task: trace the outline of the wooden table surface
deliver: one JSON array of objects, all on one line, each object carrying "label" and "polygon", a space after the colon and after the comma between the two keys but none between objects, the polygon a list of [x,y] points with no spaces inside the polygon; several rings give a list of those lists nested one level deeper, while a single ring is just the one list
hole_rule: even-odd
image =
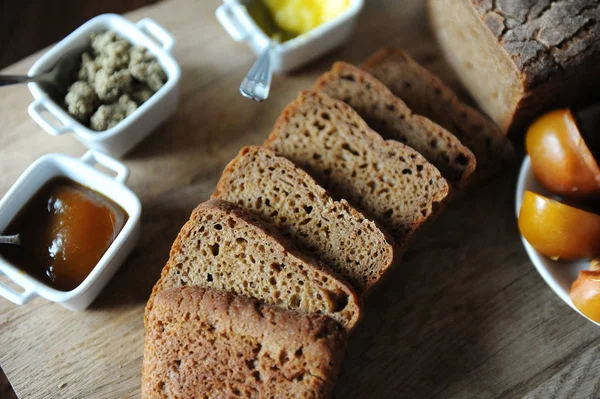
[{"label": "wooden table surface", "polygon": [[[366,7],[350,45],[292,75],[275,77],[271,98],[261,105],[242,98],[236,88],[255,58],[246,47],[232,42],[213,17],[219,1],[169,0],[127,14],[134,22],[149,15],[173,33],[178,41],[173,53],[182,67],[181,101],[177,114],[124,159],[132,172],[128,183],[143,203],[142,238],[134,252],[88,311],[75,314],[40,298],[20,307],[0,298],[0,363],[20,398],[139,398],[144,333],[142,316],[145,303],[167,257],[170,245],[194,206],[208,198],[225,164],[245,145],[262,143],[283,107],[337,59],[358,63],[374,50],[387,45],[404,47],[453,86],[456,81],[440,57],[427,27],[422,0],[370,0]],[[351,339],[335,393],[336,398],[600,398],[600,330],[560,301],[537,274],[520,243],[514,215],[513,200],[517,166],[501,177],[471,190],[463,199],[454,202],[440,218],[421,233],[398,266],[366,304],[366,316]],[[32,98],[25,87],[3,88],[0,107],[0,195],[4,194],[28,165],[44,153],[57,152],[78,156],[86,151],[72,136],[50,137],[28,117],[26,109]],[[35,54],[2,72],[25,72],[36,58]]]}]

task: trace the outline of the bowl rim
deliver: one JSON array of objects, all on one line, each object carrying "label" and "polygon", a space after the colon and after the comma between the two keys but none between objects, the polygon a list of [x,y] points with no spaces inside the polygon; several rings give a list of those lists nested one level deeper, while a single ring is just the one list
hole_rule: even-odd
[{"label": "bowl rim", "polygon": [[[100,142],[119,134],[133,125],[143,114],[148,112],[154,107],[169,93],[177,86],[180,80],[181,72],[180,66],[170,52],[160,46],[134,23],[119,15],[108,13],[99,15],[89,20],[77,28],[67,36],[54,45],[39,58],[28,71],[28,77],[48,70],[61,55],[76,48],[75,42],[95,31],[106,29],[106,25],[116,24],[110,28],[133,44],[143,42],[143,46],[154,55],[167,75],[167,80],[163,86],[131,114],[116,125],[104,131],[95,131],[84,125],[73,117],[59,104],[55,101],[42,89],[38,83],[33,82],[27,84],[35,100],[42,100],[51,102],[55,106],[54,112],[58,113],[61,119],[69,122],[67,131],[75,134],[85,141],[90,142]],[[134,30],[139,39],[132,39],[133,36],[126,32],[126,29]]]},{"label": "bowl rim", "polygon": [[[553,260],[534,249],[523,236],[519,233],[522,242],[528,256],[537,271],[546,283],[560,299],[581,315],[591,322],[600,327],[600,323],[591,319],[584,314],[573,304],[568,291],[563,288],[555,276],[552,274],[547,265],[552,264],[558,267],[574,267],[581,268],[581,262],[558,261]],[[521,166],[517,182],[515,193],[515,207],[517,222],[518,220],[524,194],[527,189],[545,195],[549,194],[547,190],[543,189],[533,174],[530,157],[526,155]]]},{"label": "bowl rim", "polygon": [[[117,253],[131,237],[140,221],[141,215],[141,203],[138,197],[125,184],[96,169],[83,161],[82,158],[77,158],[57,153],[49,153],[38,158],[25,170],[0,201],[0,219],[4,219],[6,204],[29,184],[37,187],[26,200],[20,203],[13,215],[7,218],[7,225],[25,206],[35,193],[46,183],[50,180],[57,177],[64,177],[91,189],[103,195],[123,208],[128,215],[128,219],[117,236],[84,280],[76,287],[69,291],[63,291],[53,288],[32,276],[16,265],[9,262],[0,256],[0,272],[6,275],[16,284],[24,288],[32,290],[34,294],[57,303],[65,302],[81,295],[97,282],[104,271],[114,264],[114,260]],[[41,169],[53,165],[59,172],[38,180],[33,176]],[[67,173],[73,170],[77,170],[86,176],[82,178],[75,178]],[[116,196],[126,196],[128,200],[121,200]],[[106,185],[107,189],[99,189],[100,185]],[[85,153],[96,153],[93,149]],[[116,195],[115,190],[121,191]],[[90,181],[97,182],[90,185]]]}]

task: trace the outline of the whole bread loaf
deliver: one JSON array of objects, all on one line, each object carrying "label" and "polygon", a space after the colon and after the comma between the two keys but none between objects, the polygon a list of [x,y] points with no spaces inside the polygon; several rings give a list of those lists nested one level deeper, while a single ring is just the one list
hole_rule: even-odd
[{"label": "whole bread loaf", "polygon": [[147,313],[153,306],[153,297],[165,288],[188,286],[197,286],[222,290],[253,298],[287,309],[324,314],[336,320],[346,329],[351,330],[361,318],[359,299],[350,285],[328,268],[301,253],[272,226],[235,205],[221,200],[211,200],[199,205],[192,214],[190,219],[183,227],[172,247],[169,260],[164,268],[160,279],[156,284],[147,305]]},{"label": "whole bread loaf", "polygon": [[344,62],[336,62],[330,71],[321,76],[314,85],[314,90],[323,91],[331,97],[343,101],[349,105],[368,123],[371,128],[379,133],[383,138],[397,140],[411,147],[420,153],[430,162],[437,167],[447,180],[454,185],[459,187],[465,185],[476,166],[475,156],[469,149],[462,145],[459,139],[442,127],[423,116],[414,114],[402,100],[397,97],[381,82],[365,71]]},{"label": "whole bread loaf", "polygon": [[197,287],[169,288],[158,293],[148,318],[142,374],[142,399],[178,398],[182,399],[243,398],[330,398],[343,355],[346,338],[343,329],[333,320],[321,315],[300,313],[262,304],[254,300],[214,290]]},{"label": "whole bread loaf", "polygon": [[476,174],[479,179],[487,178],[498,172],[506,169],[506,165],[514,159],[514,150],[510,141],[503,135],[495,124],[476,110],[462,103],[451,89],[447,86],[436,76],[413,60],[407,53],[395,48],[385,48],[371,55],[361,67],[381,81],[397,96],[403,100],[414,113],[424,116],[439,124],[455,135],[459,140],[473,152],[477,161],[477,167]]},{"label": "whole bread loaf", "polygon": [[343,102],[334,99],[321,92],[309,91],[303,92],[282,113],[265,145],[300,166],[337,197],[347,199],[350,203],[369,215],[386,228],[401,243],[406,241],[416,229],[432,215],[437,206],[448,194],[448,184],[437,169],[415,150],[397,141],[385,140],[368,126],[352,108]]},{"label": "whole bread loaf", "polygon": [[429,11],[432,27],[446,57],[480,107],[499,125],[503,132],[522,132],[532,120],[547,110],[560,107],[570,107],[599,98],[600,74],[600,0],[429,0]]},{"label": "whole bread loaf", "polygon": [[305,172],[286,159],[278,156],[270,149],[259,147],[246,147],[228,164],[223,173],[213,197],[235,203],[272,224],[298,247],[309,252],[351,283],[357,292],[362,293],[369,291],[380,279],[393,262],[394,254],[392,240],[378,228],[376,224],[351,207],[345,200],[335,201]]}]

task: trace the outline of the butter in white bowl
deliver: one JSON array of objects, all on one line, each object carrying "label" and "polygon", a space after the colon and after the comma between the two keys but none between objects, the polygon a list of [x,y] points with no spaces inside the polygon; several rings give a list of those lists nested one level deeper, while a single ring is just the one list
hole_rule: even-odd
[{"label": "butter in white bowl", "polygon": [[[364,4],[364,0],[253,0],[249,1],[235,0],[225,0],[216,12],[216,17],[227,32],[235,41],[247,43],[255,54],[260,54],[268,47],[274,36],[279,42],[272,52],[272,60],[273,70],[277,72],[288,72],[308,63],[348,41],[353,33],[360,13]],[[265,16],[265,7],[268,12]],[[259,1],[263,4],[254,3]]]}]

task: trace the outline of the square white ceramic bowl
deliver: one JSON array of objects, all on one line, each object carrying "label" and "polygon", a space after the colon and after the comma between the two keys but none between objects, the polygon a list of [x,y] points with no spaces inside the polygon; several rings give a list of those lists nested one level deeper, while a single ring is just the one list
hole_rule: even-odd
[{"label": "square white ceramic bowl", "polygon": [[[18,292],[6,285],[0,283],[0,296],[18,304],[24,304],[37,295],[59,304],[68,309],[78,311],[86,309],[118,269],[136,244],[139,236],[139,224],[141,212],[141,204],[136,195],[124,184],[130,174],[128,168],[118,161],[100,152],[90,150],[80,159],[58,154],[47,154],[36,160],[19,178],[0,202],[0,233],[4,230],[11,221],[44,184],[54,177],[63,176],[102,194],[123,208],[128,215],[128,219],[120,232],[97,264],[84,281],[76,288],[68,292],[56,290],[39,281],[5,260],[0,255],[0,274],[4,274],[15,284],[23,288],[24,292]],[[115,172],[116,176],[112,177],[93,167],[97,164]]]},{"label": "square white ceramic bowl", "polygon": [[[319,57],[347,41],[354,31],[358,17],[364,5],[364,0],[350,0],[349,7],[337,17],[324,23],[308,32],[283,43],[275,45],[271,59],[274,71],[287,72],[295,69]],[[236,42],[246,42],[257,55],[263,52],[268,46],[271,40],[262,30],[248,13],[244,4],[248,0],[224,0],[223,4],[216,9],[216,17],[227,32]]]},{"label": "square white ceramic bowl", "polygon": [[[37,61],[28,72],[29,77],[50,70],[63,55],[72,51],[88,47],[91,33],[110,29],[133,44],[146,47],[151,54],[155,56],[165,72],[168,79],[164,86],[129,116],[115,126],[105,131],[97,132],[85,126],[69,115],[67,111],[53,101],[37,83],[28,83],[29,88],[35,100],[29,105],[28,112],[35,122],[51,135],[59,135],[69,132],[74,133],[76,138],[88,148],[102,151],[119,158],[141,141],[159,125],[175,112],[179,96],[180,67],[170,53],[176,41],[166,30],[149,18],[142,19],[135,24],[118,15],[112,14],[103,14],[88,21],[54,46]],[[61,125],[57,127],[45,116],[46,111]]]},{"label": "square white ceramic bowl", "polygon": [[[572,284],[577,278],[580,271],[588,270],[590,265],[589,261],[576,261],[554,260],[536,251],[522,235],[521,237],[522,241],[528,255],[538,272],[551,289],[568,305],[577,312],[600,327],[600,324],[590,319],[582,313],[573,303],[570,297],[570,289]],[[538,182],[533,173],[531,166],[530,156],[526,156],[522,164],[517,184],[515,201],[517,221],[518,219],[525,190],[529,190],[534,192],[552,198],[553,194],[547,190]]]}]

